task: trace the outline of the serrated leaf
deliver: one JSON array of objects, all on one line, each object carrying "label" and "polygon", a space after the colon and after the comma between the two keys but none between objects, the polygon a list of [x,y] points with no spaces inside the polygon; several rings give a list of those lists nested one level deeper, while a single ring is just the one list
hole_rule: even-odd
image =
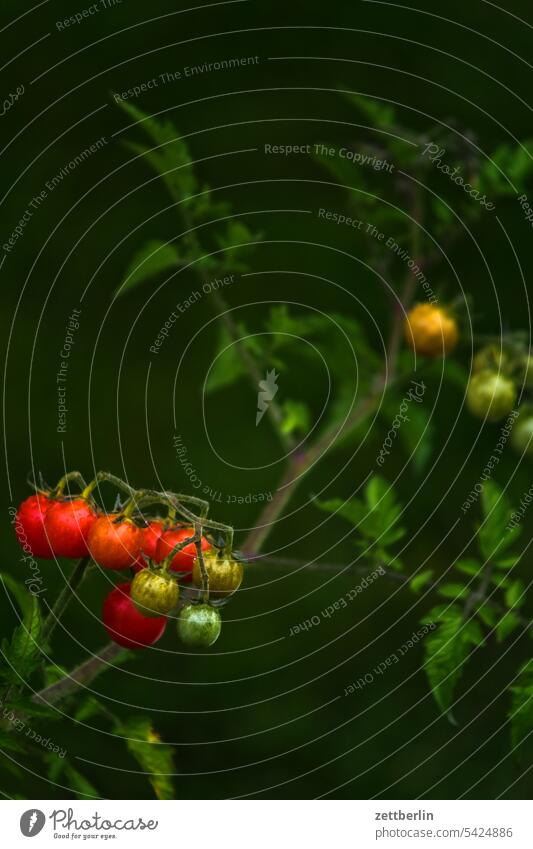
[{"label": "serrated leaf", "polygon": [[2,643],[2,652],[6,665],[2,672],[3,676],[13,683],[17,685],[27,680],[40,662],[42,646],[42,619],[39,601],[36,596],[31,596],[31,603],[23,620],[15,630],[10,642],[4,639]]},{"label": "serrated leaf", "polygon": [[464,665],[469,657],[471,647],[482,645],[483,635],[479,625],[475,619],[464,620],[462,607],[453,605],[437,614],[435,610],[431,612],[439,622],[438,628],[427,636],[425,643],[425,669],[435,700],[443,713],[448,714],[452,705],[456,687],[461,677]]},{"label": "serrated leaf", "polygon": [[362,521],[367,512],[364,503],[356,499],[345,501],[339,498],[324,500],[316,499],[312,502],[316,507],[324,512],[340,516],[356,526]]},{"label": "serrated leaf", "polygon": [[127,141],[126,146],[142,156],[152,169],[163,178],[169,192],[176,201],[181,201],[187,197],[198,192],[199,188],[192,166],[192,159],[186,144],[180,137],[178,130],[171,122],[149,116],[137,106],[129,102],[119,102],[120,107],[136,121],[139,129],[147,135],[154,147]]},{"label": "serrated leaf", "polygon": [[378,475],[374,475],[370,480],[365,490],[365,498],[369,511],[365,517],[360,529],[362,533],[370,539],[378,540],[380,546],[386,547],[402,539],[406,533],[406,529],[397,524],[402,511],[402,506],[397,499],[393,488],[385,479]]},{"label": "serrated leaf", "polygon": [[411,589],[414,593],[418,593],[426,587],[431,581],[433,577],[433,570],[429,569],[414,576],[411,580],[409,585]]},{"label": "serrated leaf", "polygon": [[175,799],[172,776],[175,772],[172,747],[160,742],[160,736],[154,731],[150,718],[136,716],[116,724],[115,732],[123,737],[130,753],[138,762],[152,786],[158,799]]},{"label": "serrated leaf", "polygon": [[533,660],[529,660],[522,666],[516,679],[510,690],[512,696],[510,709],[508,714],[511,725],[511,739],[514,747],[521,746],[528,737],[531,744],[533,736],[532,732],[533,726]]},{"label": "serrated leaf", "polygon": [[123,281],[118,289],[117,294],[122,295],[139,285],[164,272],[174,270],[180,266],[181,262],[180,254],[175,246],[158,240],[151,240],[136,253],[130,263],[125,273]]},{"label": "serrated leaf", "polygon": [[508,530],[512,509],[508,498],[494,481],[487,481],[484,486],[481,498],[484,516],[484,521],[478,532],[479,543],[481,551],[486,560],[499,559],[500,554],[515,542],[521,530],[520,526],[512,530]]}]

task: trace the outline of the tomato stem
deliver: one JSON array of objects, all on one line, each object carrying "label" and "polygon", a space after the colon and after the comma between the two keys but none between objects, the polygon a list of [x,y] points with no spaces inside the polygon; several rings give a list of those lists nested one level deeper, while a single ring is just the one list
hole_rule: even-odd
[{"label": "tomato stem", "polygon": [[194,541],[195,545],[202,578],[202,600],[207,603],[209,600],[209,577],[206,569],[201,545],[202,529],[201,524],[195,524],[195,534]]},{"label": "tomato stem", "polygon": [[53,491],[53,495],[61,497],[68,483],[73,482],[77,483],[82,491],[87,487],[86,481],[85,480],[79,471],[73,471],[64,475],[57,484]]},{"label": "tomato stem", "polygon": [[78,561],[73,572],[60,593],[50,611],[43,624],[42,637],[44,643],[49,638],[70,603],[76,595],[77,590],[88,573],[92,560],[90,556],[86,556]]}]

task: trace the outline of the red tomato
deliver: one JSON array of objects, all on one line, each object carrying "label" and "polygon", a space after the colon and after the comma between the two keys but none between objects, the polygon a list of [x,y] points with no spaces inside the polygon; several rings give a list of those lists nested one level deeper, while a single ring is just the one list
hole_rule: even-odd
[{"label": "red tomato", "polygon": [[54,555],[45,531],[44,522],[46,514],[52,502],[46,495],[36,494],[28,498],[19,505],[15,521],[15,532],[20,545],[24,549],[27,545],[31,550],[31,554],[36,557],[51,559]]},{"label": "red tomato", "polygon": [[141,547],[141,554],[133,568],[137,572],[148,566],[147,562],[143,556],[144,555],[157,562],[157,556],[156,551],[159,540],[165,528],[164,522],[160,520],[152,520],[143,531],[143,537]]},{"label": "red tomato", "polygon": [[144,648],[157,642],[164,633],[167,622],[166,617],[145,617],[135,607],[130,596],[131,584],[127,582],[118,585],[108,594],[104,601],[102,616],[104,626],[112,640],[125,648],[136,649]]},{"label": "red tomato", "polygon": [[143,530],[128,519],[117,520],[120,514],[107,514],[99,517],[91,527],[88,537],[88,549],[94,561],[104,568],[119,570],[131,567],[135,564],[139,556],[143,539]]},{"label": "red tomato", "polygon": [[88,554],[87,541],[89,530],[97,519],[97,515],[91,506],[82,497],[73,500],[55,501],[51,503],[45,517],[44,526],[50,545],[55,555],[72,558],[80,558]]},{"label": "red tomato", "polygon": [[[161,562],[170,554],[175,546],[186,539],[194,536],[194,530],[191,528],[175,528],[163,532],[158,543],[156,551],[156,561]],[[195,557],[196,557],[196,545],[192,542],[176,553],[173,558],[170,567],[171,571],[182,572],[189,572],[182,580],[190,580],[192,576],[192,571]],[[202,550],[208,550],[210,546],[209,542],[202,536],[201,544]]]}]

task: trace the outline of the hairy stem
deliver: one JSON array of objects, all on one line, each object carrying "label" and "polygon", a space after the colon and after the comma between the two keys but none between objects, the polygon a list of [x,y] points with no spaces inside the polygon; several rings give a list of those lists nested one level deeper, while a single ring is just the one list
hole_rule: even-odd
[{"label": "hairy stem", "polygon": [[51,706],[56,705],[76,691],[80,685],[89,685],[95,677],[108,667],[112,667],[118,660],[128,658],[129,651],[114,643],[109,643],[95,655],[81,664],[65,677],[59,681],[45,688],[34,695],[31,700],[36,703]]}]

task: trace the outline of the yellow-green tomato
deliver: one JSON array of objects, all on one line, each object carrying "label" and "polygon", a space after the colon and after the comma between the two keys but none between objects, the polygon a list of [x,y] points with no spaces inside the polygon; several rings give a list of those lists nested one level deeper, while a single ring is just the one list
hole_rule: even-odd
[{"label": "yellow-green tomato", "polygon": [[533,416],[530,412],[528,415],[521,414],[514,427],[511,438],[511,442],[514,449],[521,454],[525,453],[529,455],[533,455]]},{"label": "yellow-green tomato", "polygon": [[162,575],[147,569],[143,569],[136,574],[131,585],[131,598],[137,609],[145,616],[156,616],[167,615],[177,604],[179,597],[179,586],[171,577]]},{"label": "yellow-green tomato", "polygon": [[486,370],[501,372],[506,372],[509,366],[509,358],[505,351],[496,345],[490,345],[478,351],[473,360],[473,371],[478,372]]},{"label": "yellow-green tomato", "polygon": [[524,383],[529,387],[533,387],[533,355],[526,355],[523,359],[521,363],[521,373],[523,377]]},{"label": "yellow-green tomato", "polygon": [[206,604],[187,604],[181,609],[178,620],[177,627],[179,637],[186,646],[197,648],[207,648],[213,645],[219,637],[221,630],[221,618],[218,610]]},{"label": "yellow-green tomato", "polygon": [[[230,596],[240,587],[243,577],[243,563],[227,555],[223,551],[211,549],[205,553],[203,557],[206,570],[209,580],[209,593],[211,598],[218,599]],[[193,581],[198,588],[202,588],[202,574],[199,560],[196,557],[193,567]]]},{"label": "yellow-green tomato", "polygon": [[495,422],[499,421],[509,414],[514,408],[517,397],[516,386],[511,379],[490,370],[484,370],[472,376],[467,391],[467,406],[471,413],[479,418]]}]

